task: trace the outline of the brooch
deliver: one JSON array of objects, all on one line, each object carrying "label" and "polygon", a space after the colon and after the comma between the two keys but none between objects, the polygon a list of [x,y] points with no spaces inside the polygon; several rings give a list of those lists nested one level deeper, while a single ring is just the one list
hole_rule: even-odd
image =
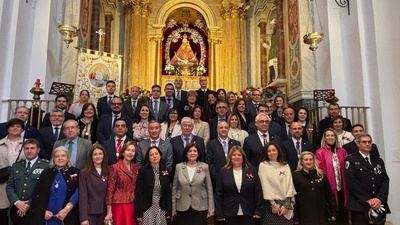
[{"label": "brooch", "polygon": [[169,170],[165,170],[161,171],[161,172],[163,176],[167,176],[169,174],[168,171]]},{"label": "brooch", "polygon": [[101,176],[101,180],[104,182],[108,181],[107,180],[107,176]]},{"label": "brooch", "polygon": [[77,181],[78,175],[79,174],[73,174],[71,175],[70,176],[70,180],[73,181]]},{"label": "brooch", "polygon": [[284,175],[285,175],[285,171],[279,171],[279,176]]},{"label": "brooch", "polygon": [[197,173],[206,172],[208,171],[208,169],[203,167],[199,167],[197,170]]},{"label": "brooch", "polygon": [[252,173],[246,173],[247,178],[249,179],[253,179],[254,177]]}]

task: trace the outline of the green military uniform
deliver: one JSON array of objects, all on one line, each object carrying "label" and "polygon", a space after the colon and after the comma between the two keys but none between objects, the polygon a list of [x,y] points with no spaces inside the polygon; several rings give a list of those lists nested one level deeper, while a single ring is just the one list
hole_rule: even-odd
[{"label": "green military uniform", "polygon": [[[31,165],[30,169],[27,169],[27,161],[23,160],[15,163],[13,165],[10,172],[10,176],[6,187],[6,191],[8,199],[12,206],[11,211],[11,217],[14,221],[13,212],[16,213],[16,207],[14,206],[15,202],[19,200],[24,201],[30,201],[33,193],[35,189],[36,183],[39,177],[43,170],[49,168],[49,161],[44,159],[37,158],[36,162],[32,165]],[[15,218],[20,219],[24,218],[18,217]]]}]

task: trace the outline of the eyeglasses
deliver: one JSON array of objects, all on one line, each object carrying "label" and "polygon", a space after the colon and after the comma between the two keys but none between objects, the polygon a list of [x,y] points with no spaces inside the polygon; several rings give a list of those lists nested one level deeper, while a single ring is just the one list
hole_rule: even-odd
[{"label": "eyeglasses", "polygon": [[122,105],[122,103],[111,103],[111,105],[117,106],[118,105]]},{"label": "eyeglasses", "polygon": [[359,143],[368,144],[372,144],[372,141],[359,141]]}]

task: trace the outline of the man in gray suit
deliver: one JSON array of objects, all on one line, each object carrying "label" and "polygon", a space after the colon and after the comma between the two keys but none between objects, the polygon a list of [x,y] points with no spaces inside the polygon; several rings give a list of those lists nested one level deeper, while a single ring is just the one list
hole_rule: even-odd
[{"label": "man in gray suit", "polygon": [[138,149],[136,154],[137,163],[142,166],[145,164],[145,159],[144,159],[147,152],[150,147],[155,146],[159,148],[161,150],[162,154],[162,159],[166,167],[171,171],[172,166],[173,162],[173,152],[172,145],[168,142],[165,141],[160,138],[161,128],[161,124],[154,120],[149,122],[148,129],[150,138],[142,141],[138,143]]},{"label": "man in gray suit", "polygon": [[164,122],[166,120],[166,116],[169,109],[169,107],[165,101],[161,101],[160,97],[161,93],[161,86],[157,85],[153,85],[152,88],[152,99],[147,103],[150,107],[151,114],[155,117],[153,118],[160,123]]},{"label": "man in gray suit", "polygon": [[69,150],[72,166],[79,168],[77,169],[81,169],[85,166],[89,152],[92,147],[91,141],[78,137],[80,132],[79,126],[77,121],[73,120],[66,120],[63,125],[63,131],[66,138],[56,141],[54,145],[54,148],[61,146],[65,146]]}]

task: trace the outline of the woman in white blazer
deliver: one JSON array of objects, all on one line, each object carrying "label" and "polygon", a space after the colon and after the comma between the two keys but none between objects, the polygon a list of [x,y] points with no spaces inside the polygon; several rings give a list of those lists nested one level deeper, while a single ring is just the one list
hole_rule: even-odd
[{"label": "woman in white blazer", "polygon": [[202,120],[204,111],[203,110],[201,106],[197,105],[195,106],[194,106],[191,113],[191,117],[194,121],[194,123],[193,134],[203,138],[205,142],[205,146],[206,145],[210,138],[210,131],[209,124],[205,122]]},{"label": "woman in white blazer", "polygon": [[198,150],[195,143],[191,143],[186,146],[184,150],[185,162],[177,164],[173,183],[172,194],[172,210],[173,214],[176,218],[176,225],[187,225],[189,220],[191,225],[207,225],[207,218],[214,214],[214,202],[212,185],[208,165],[202,162],[198,161]]}]

